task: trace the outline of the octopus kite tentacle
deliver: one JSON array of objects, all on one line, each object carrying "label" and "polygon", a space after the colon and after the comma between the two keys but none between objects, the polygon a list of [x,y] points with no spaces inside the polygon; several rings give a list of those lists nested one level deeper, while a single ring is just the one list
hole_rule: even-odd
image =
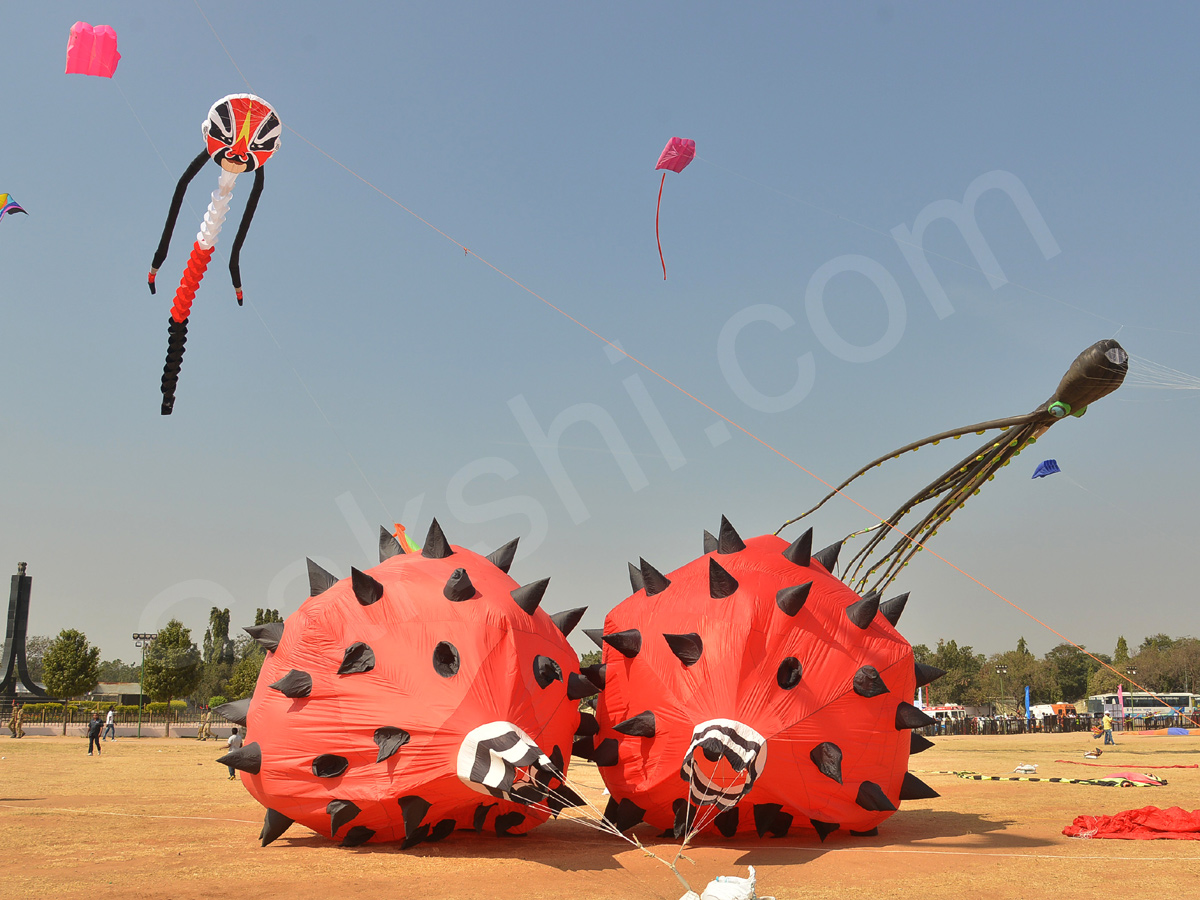
[{"label": "octopus kite tentacle", "polygon": [[[950,438],[955,438],[973,431],[980,434],[997,428],[1004,430],[1001,437],[990,440],[917,492],[890,516],[871,527],[846,538],[870,532],[871,536],[846,564],[842,572],[860,591],[884,589],[943,524],[1021,451],[1036,440],[1057,421],[1068,416],[1082,416],[1089,405],[1120,387],[1128,368],[1128,355],[1116,340],[1106,339],[1091,345],[1074,360],[1051,397],[1029,413],[946,431],[904,446],[869,463],[850,476],[811,509],[784,523],[777,532],[812,513],[867,471],[900,454]],[[929,501],[937,501],[918,523],[905,531],[899,522],[918,506]],[[899,533],[897,541],[872,563],[871,555],[882,547],[890,530]]]},{"label": "octopus kite tentacle", "polygon": [[152,295],[156,293],[155,281],[157,272],[165,261],[167,257],[172,236],[188,186],[210,158],[208,150],[202,150],[192,161],[178,181],[171,203],[159,244],[154,255],[148,277],[148,286]]},{"label": "octopus kite tentacle", "polygon": [[239,307],[243,304],[243,294],[240,273],[240,253],[261,196],[265,181],[263,168],[258,168],[255,172],[255,178],[231,251],[229,268]]}]

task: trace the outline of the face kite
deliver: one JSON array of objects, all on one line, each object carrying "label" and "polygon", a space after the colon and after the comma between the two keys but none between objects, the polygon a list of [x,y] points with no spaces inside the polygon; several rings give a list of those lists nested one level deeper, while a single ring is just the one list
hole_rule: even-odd
[{"label": "face kite", "polygon": [[209,156],[226,171],[238,174],[260,168],[275,152],[280,143],[281,123],[273,108],[261,98],[249,93],[226,96],[212,106],[202,128]]},{"label": "face kite", "polygon": [[171,414],[186,341],[187,323],[195,296],[213,253],[217,239],[227,214],[235,180],[240,174],[254,171],[254,181],[230,254],[229,269],[238,304],[243,303],[240,269],[240,253],[264,186],[264,164],[280,146],[281,121],[271,105],[253,94],[234,94],[221,98],[211,107],[201,129],[207,145],[191,162],[178,181],[161,237],[147,279],[150,293],[156,293],[156,274],[166,259],[173,231],[189,184],[210,159],[221,167],[222,171],[174,297],[169,323],[168,351],[162,378],[162,415]]}]

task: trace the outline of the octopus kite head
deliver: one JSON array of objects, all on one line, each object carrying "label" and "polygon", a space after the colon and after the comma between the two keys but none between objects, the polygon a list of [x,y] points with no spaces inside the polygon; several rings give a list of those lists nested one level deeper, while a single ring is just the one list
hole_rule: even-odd
[{"label": "octopus kite head", "polygon": [[1062,418],[1068,415],[1081,416],[1089,405],[1116,390],[1122,383],[1127,373],[1129,356],[1115,339],[1106,339],[1097,342],[1080,353],[1072,363],[1055,392],[1046,405],[1046,412],[1055,418]]},{"label": "octopus kite head", "polygon": [[202,127],[210,157],[225,170],[237,174],[261,168],[280,146],[282,124],[273,107],[263,99],[253,94],[233,94],[220,99],[212,106]]}]

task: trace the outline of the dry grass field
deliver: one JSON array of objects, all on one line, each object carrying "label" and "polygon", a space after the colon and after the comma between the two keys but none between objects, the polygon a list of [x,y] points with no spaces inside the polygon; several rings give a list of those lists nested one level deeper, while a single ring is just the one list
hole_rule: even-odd
[{"label": "dry grass field", "polygon": [[[503,839],[459,831],[440,843],[401,852],[395,844],[344,849],[297,825],[267,849],[257,846],[263,811],[215,760],[221,748],[187,739],[124,739],[105,743],[102,757],[87,757],[84,739],[70,737],[0,737],[0,839],[7,896],[15,898],[280,898],[287,900],[366,898],[632,900],[679,897],[684,891],[667,868],[623,841],[560,818],[523,837]],[[835,834],[823,845],[807,831],[781,839],[703,839],[679,868],[698,892],[716,874],[746,875],[746,865],[756,866],[760,894],[819,900],[914,898],[1047,898],[1161,896],[1179,898],[1200,895],[1200,842],[1081,840],[1065,839],[1060,830],[1078,814],[1107,814],[1148,805],[1200,809],[1200,769],[1156,769],[1169,786],[1133,789],[1047,783],[977,782],[931,773],[941,769],[1007,775],[1020,763],[1037,763],[1039,776],[1100,777],[1110,770],[1054,762],[1059,759],[1079,760],[1094,743],[1087,734],[939,738],[936,747],[912,759],[911,768],[943,795],[938,799],[907,803],[870,839]],[[1119,744],[1102,758],[1114,770],[1200,763],[1200,737],[1119,737]],[[584,762],[571,773],[598,798],[603,787],[595,769]],[[648,847],[670,858],[675,850],[651,828],[634,830]]]}]

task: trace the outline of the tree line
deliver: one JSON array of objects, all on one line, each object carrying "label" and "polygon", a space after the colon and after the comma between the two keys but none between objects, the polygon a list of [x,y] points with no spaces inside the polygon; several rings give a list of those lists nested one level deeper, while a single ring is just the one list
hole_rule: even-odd
[{"label": "tree line", "polygon": [[[176,618],[167,623],[145,650],[144,673],[140,662],[126,663],[119,659],[101,661],[99,648],[91,645],[86,636],[76,629],[63,629],[57,637],[33,636],[27,639],[27,658],[32,679],[44,683],[49,693],[60,699],[71,699],[92,692],[100,682],[142,682],[144,693],[155,701],[187,700],[199,706],[212,706],[252,695],[266,653],[248,635],[230,638],[230,610],[212,607],[208,626],[199,647],[193,640],[191,630]],[[283,621],[277,609],[257,609],[254,625]]]},{"label": "tree line", "polygon": [[[1162,633],[1146,637],[1132,653],[1124,636],[1119,637],[1112,653],[1093,652],[1064,641],[1039,658],[1031,653],[1023,636],[1013,650],[986,655],[942,638],[933,649],[922,643],[913,646],[915,660],[945,670],[947,674],[928,687],[932,704],[993,705],[1002,711],[1014,711],[1024,703],[1024,687],[1029,685],[1032,704],[1076,702],[1088,696],[1114,692],[1120,683],[1127,690],[1147,690],[1155,693],[1200,692],[1200,640],[1189,636],[1174,638]],[[252,695],[266,653],[247,635],[230,638],[230,610],[213,607],[200,647],[191,639],[191,630],[173,618],[145,651],[144,691],[154,701],[186,699],[199,706],[213,706]],[[66,628],[55,638],[32,636],[26,643],[31,676],[58,698],[73,698],[91,692],[99,682],[138,682],[141,665],[116,659],[104,662],[82,632]],[[254,625],[283,621],[277,609],[257,609]],[[582,665],[600,662],[599,650],[584,655]]]},{"label": "tree line", "polygon": [[1085,647],[1063,642],[1038,659],[1029,650],[1023,637],[1012,650],[986,656],[950,640],[940,640],[932,650],[923,643],[913,646],[915,660],[946,670],[947,674],[930,686],[930,702],[935,704],[994,705],[1001,711],[1016,712],[1016,707],[1024,705],[1024,688],[1029,685],[1032,704],[1073,703],[1092,695],[1115,692],[1119,684],[1127,691],[1146,690],[1157,694],[1181,692],[1200,693],[1200,640],[1189,636],[1174,638],[1162,633],[1146,637],[1136,651],[1131,653],[1125,636],[1119,636],[1112,654],[1088,651]]}]

